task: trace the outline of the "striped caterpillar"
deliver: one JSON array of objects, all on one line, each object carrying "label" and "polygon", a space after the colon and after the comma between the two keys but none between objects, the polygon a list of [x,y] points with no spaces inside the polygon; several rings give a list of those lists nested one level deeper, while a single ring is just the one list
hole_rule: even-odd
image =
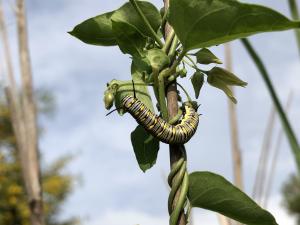
[{"label": "striped caterpillar", "polygon": [[193,107],[188,104],[184,104],[184,115],[180,123],[176,125],[172,125],[168,123],[158,116],[149,110],[141,101],[136,98],[132,96],[126,95],[122,100],[122,105],[126,111],[130,113],[140,125],[144,127],[149,133],[161,141],[168,144],[183,144],[189,141],[196,132],[199,120],[199,116]]}]

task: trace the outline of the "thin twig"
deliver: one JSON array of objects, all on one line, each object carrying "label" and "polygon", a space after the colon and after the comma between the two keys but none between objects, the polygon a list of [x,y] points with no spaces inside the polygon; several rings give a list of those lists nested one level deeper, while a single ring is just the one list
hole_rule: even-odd
[{"label": "thin twig", "polygon": [[254,185],[253,188],[253,192],[252,197],[256,199],[260,204],[261,202],[262,192],[263,188],[263,184],[265,179],[266,173],[266,163],[268,158],[271,142],[273,131],[275,120],[275,109],[276,108],[272,107],[267,124],[264,134],[260,154],[259,161],[257,167]]},{"label": "thin twig", "polygon": [[[272,186],[274,178],[274,175],[276,171],[277,161],[278,163],[278,157],[280,153],[281,146],[284,134],[282,129],[279,130],[278,136],[276,140],[276,143],[274,152],[270,167],[269,174],[267,177],[266,182],[264,196],[264,201],[262,202],[262,206],[266,208],[267,208],[268,203],[269,199],[272,189],[273,186]],[[288,113],[290,109],[291,104],[293,100],[293,94],[292,90],[289,94],[288,99],[286,105],[286,112]]]},{"label": "thin twig", "polygon": [[[295,20],[299,20],[300,19],[299,17],[299,13],[297,3],[295,0],[288,0],[289,4],[290,11],[293,19]],[[295,33],[297,41],[298,49],[300,54],[300,31],[299,29],[295,29]]]}]

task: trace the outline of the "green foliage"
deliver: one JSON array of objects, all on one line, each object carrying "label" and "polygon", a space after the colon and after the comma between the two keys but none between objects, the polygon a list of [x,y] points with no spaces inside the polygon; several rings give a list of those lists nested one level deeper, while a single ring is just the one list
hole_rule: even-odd
[{"label": "green foliage", "polygon": [[[161,14],[151,3],[144,1],[131,0],[116,10],[90,19],[76,26],[70,34],[87,43],[106,46],[111,45],[118,45],[123,53],[132,55],[131,78],[134,82],[135,86],[136,97],[140,100],[154,113],[153,104],[147,87],[152,87],[158,104],[158,108],[163,119],[168,120],[168,115],[166,103],[166,89],[171,83],[187,76],[186,64],[196,71],[191,78],[195,93],[195,97],[198,98],[206,76],[209,84],[223,91],[233,102],[237,102],[229,86],[239,86],[244,87],[248,84],[232,73],[219,67],[215,67],[208,71],[202,70],[199,64],[222,63],[216,56],[206,48],[259,33],[291,29],[300,27],[300,22],[290,20],[276,11],[263,6],[242,3],[235,0],[170,0],[170,7],[168,12]],[[204,208],[221,213],[248,225],[277,225],[276,221],[271,214],[261,208],[245,194],[220,176],[207,172],[197,172],[190,175],[189,196],[192,206]],[[139,126],[131,134],[132,145],[140,168],[145,171],[155,164],[159,147],[159,142],[145,131],[143,127]],[[112,80],[108,85],[104,98],[106,109],[112,108],[113,101],[121,116],[124,112],[121,102],[126,95],[134,95],[132,80],[124,81]],[[167,14],[167,20],[174,29],[175,33],[171,31],[164,44],[161,33],[165,28],[165,19],[160,18]],[[183,209],[186,195],[182,190],[180,198],[180,205],[175,207],[174,212],[179,215]],[[177,188],[181,185],[181,190],[187,189],[188,178],[187,176],[176,183]],[[192,104],[197,105],[181,85],[180,86]],[[191,57],[189,50],[203,48]],[[171,212],[171,224],[176,224],[177,220]],[[186,173],[186,164],[180,170],[181,175]],[[173,194],[178,190],[171,189]],[[196,63],[192,57],[196,55]],[[180,118],[180,113],[175,122]],[[179,93],[178,99],[182,99]],[[186,57],[190,61],[185,61]],[[170,183],[174,189],[174,184]]]},{"label": "green foliage", "polygon": [[136,28],[129,24],[124,22],[118,21],[112,21],[112,25],[114,33],[118,43],[119,47],[124,54],[129,54],[135,56],[135,55],[140,56],[142,55],[141,48],[142,50],[146,43],[146,39],[141,33],[137,32]]},{"label": "green foliage", "polygon": [[195,93],[195,97],[198,98],[200,93],[200,91],[204,83],[204,74],[202,72],[198,71],[196,71],[191,78],[191,80]]},{"label": "green foliage", "polygon": [[247,4],[234,0],[170,0],[170,6],[168,20],[173,27],[179,39],[186,50],[208,47],[224,43],[233,40],[246,37],[255,34],[265,32],[286,30],[300,27],[300,22],[291,21],[287,18],[274,10],[259,5]]},{"label": "green foliage", "polygon": [[113,32],[112,28],[112,24],[111,17],[114,12],[113,10],[113,12],[109,12],[89,19],[76,26],[69,34],[70,34],[84,42],[88,44],[98,45],[103,46],[110,46],[117,45],[117,41]]},{"label": "green foliage", "polygon": [[216,56],[208,49],[206,48],[204,48],[200,50],[194,54],[196,56],[197,62],[197,63],[204,64],[209,64],[213,63],[222,64],[221,60]]},{"label": "green foliage", "polygon": [[[130,3],[123,4],[123,6],[116,10],[111,12],[105,13],[89,19],[79,24],[69,33],[75,37],[88,44],[107,46],[117,45],[118,44],[124,53],[130,53],[132,52],[127,50],[133,48],[129,46],[131,46],[136,40],[140,44],[145,41],[147,36],[152,38],[152,33],[147,29],[141,20],[139,15]],[[144,14],[149,21],[153,29],[157,31],[161,23],[161,17],[159,12],[154,5],[148,2],[138,2],[138,4]],[[124,43],[129,40],[128,46]],[[123,36],[119,34],[124,34],[124,38]]]},{"label": "green foliage", "polygon": [[[134,8],[130,2],[126,3],[121,7],[117,10],[116,10],[111,19],[114,21],[123,22],[129,24],[134,27],[135,27],[137,31],[141,33],[143,35],[148,37],[152,37],[152,33],[151,32],[147,27],[141,19],[139,14],[138,13]],[[139,7],[154,30],[157,31],[161,24],[161,16],[159,12],[155,6],[149,2],[143,1],[138,1],[137,3]]]},{"label": "green foliage", "polygon": [[227,86],[239,86],[244,87],[248,84],[247,83],[243,81],[236,76],[232,73],[222,68],[218,67],[215,67],[212,69],[207,73],[208,77],[207,82],[212,86],[222,90],[234,103],[237,103],[236,99],[234,98],[232,90]]},{"label": "green foliage", "polygon": [[170,64],[170,60],[168,56],[167,56],[165,52],[164,52],[160,49],[155,48],[147,51],[146,56],[149,61],[152,68],[154,70],[158,71],[163,69]]},{"label": "green foliage", "polygon": [[300,180],[299,176],[294,175],[290,177],[289,181],[285,184],[283,189],[284,203],[285,207],[289,210],[289,212],[297,216],[298,222],[299,225],[300,223]]},{"label": "green foliage", "polygon": [[188,197],[192,206],[206,209],[220,213],[228,217],[236,220],[244,224],[251,225],[277,225],[277,224],[273,216],[268,212],[259,207],[252,199],[221,176],[210,172],[195,172],[189,175],[189,184]]},{"label": "green foliage", "polygon": [[[7,106],[4,102],[0,102],[0,185],[0,224],[11,225],[29,225],[29,219],[30,213],[24,187],[23,185],[20,165],[17,154],[16,140],[13,131],[10,116],[10,112]],[[47,225],[74,225],[80,222],[75,218],[71,218],[61,221],[57,218],[60,214],[61,206],[72,191],[74,184],[74,177],[71,175],[64,172],[64,170],[71,158],[68,155],[59,159],[48,167],[43,168],[42,175],[42,182],[44,201],[45,219]]]},{"label": "green foliage", "polygon": [[131,140],[135,155],[139,165],[140,169],[144,172],[152,167],[156,162],[157,156],[159,149],[159,141],[148,133],[143,127],[139,125],[131,134]]}]

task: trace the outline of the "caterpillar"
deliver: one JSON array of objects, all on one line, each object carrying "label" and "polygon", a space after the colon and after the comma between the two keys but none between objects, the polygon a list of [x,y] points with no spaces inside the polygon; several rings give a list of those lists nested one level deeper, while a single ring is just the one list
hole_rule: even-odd
[{"label": "caterpillar", "polygon": [[152,112],[139,100],[132,96],[128,95],[123,98],[121,103],[125,110],[131,114],[139,124],[143,126],[149,133],[161,141],[168,144],[183,144],[189,141],[195,133],[197,129],[199,120],[199,116],[195,109],[188,104],[184,104],[184,115],[180,123],[176,125],[172,125],[168,123],[160,117],[156,115]]}]

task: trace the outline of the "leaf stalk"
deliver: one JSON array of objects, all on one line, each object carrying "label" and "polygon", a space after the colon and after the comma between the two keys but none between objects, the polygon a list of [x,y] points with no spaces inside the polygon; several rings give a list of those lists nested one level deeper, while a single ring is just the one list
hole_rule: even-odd
[{"label": "leaf stalk", "polygon": [[280,102],[269,75],[261,59],[252,46],[249,40],[245,39],[241,39],[242,42],[245,47],[252,58],[257,67],[260,72],[263,79],[267,87],[273,101],[275,107],[278,113],[289,142],[289,143],[294,155],[299,173],[300,173],[300,149],[297,138],[287,117]]}]

